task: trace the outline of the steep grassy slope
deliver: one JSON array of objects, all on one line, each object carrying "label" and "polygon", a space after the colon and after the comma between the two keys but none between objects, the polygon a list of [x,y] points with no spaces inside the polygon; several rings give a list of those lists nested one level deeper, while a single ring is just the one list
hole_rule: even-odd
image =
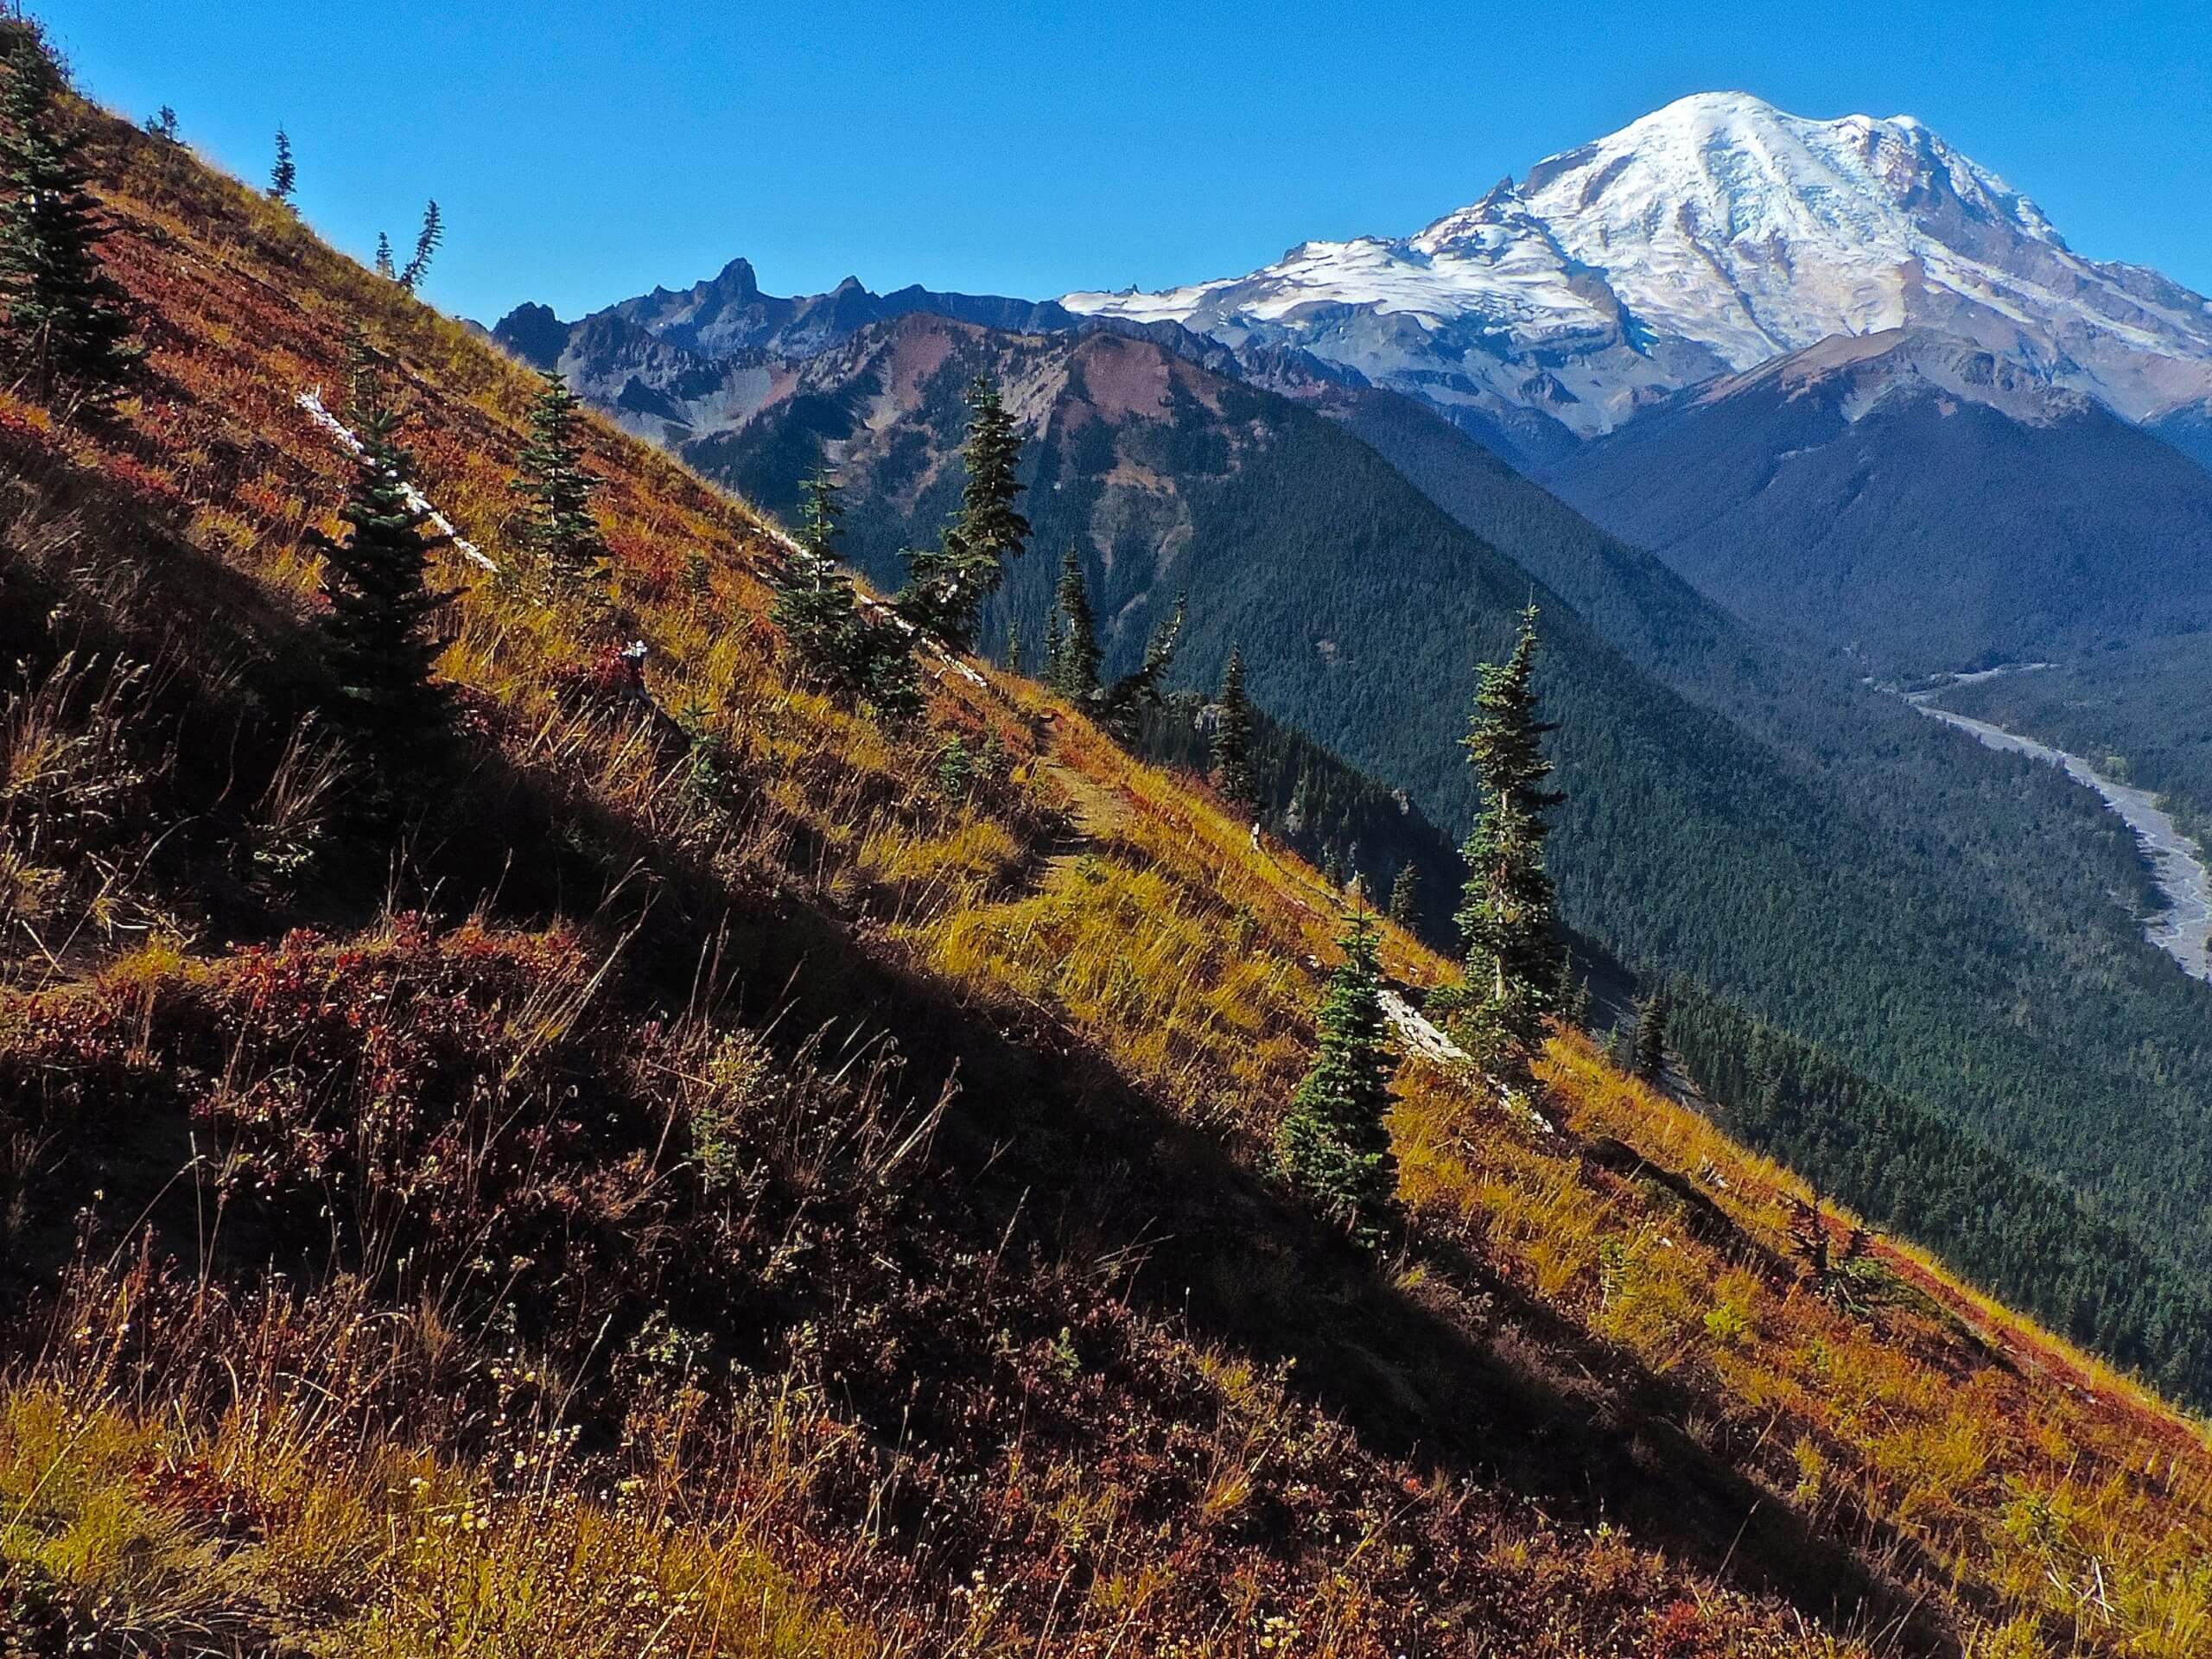
[{"label": "steep grassy slope", "polygon": [[[1457,844],[1433,824],[1408,796],[1358,771],[1302,733],[1255,709],[1249,760],[1261,825],[1316,868],[1335,868],[1346,885],[1357,879],[1378,909],[1389,904],[1402,873],[1411,868],[1415,886],[1414,931],[1440,950],[1457,950],[1460,943],[1455,920],[1467,874]],[[1202,779],[1214,774],[1212,702],[1197,693],[1171,695],[1160,708],[1143,710],[1136,747],[1146,758]]]},{"label": "steep grassy slope", "polygon": [[[473,726],[451,776],[397,829],[352,815],[298,723],[324,698],[303,531],[338,499],[344,461],[295,396],[336,382],[346,322],[359,318],[400,365],[428,493],[497,563],[527,378],[253,196],[130,130],[89,114],[153,374],[105,429],[0,398],[0,611],[33,694],[9,697],[7,851],[25,871],[0,1001],[0,1090],[10,1320],[0,1410],[0,1581],[12,1641],[31,1651],[287,1653],[1480,1652],[1683,1656],[1918,1651],[2195,1653],[2207,1631],[2212,1462],[2198,1430],[1886,1245],[1860,1308],[1813,1294],[1788,1250],[1792,1181],[1563,1039],[1547,1058],[1548,1126],[1506,1114],[1484,1078],[1409,1060],[1394,1116],[1407,1224],[1381,1261],[1313,1226],[1269,1177],[1265,1142],[1306,1058],[1333,906],[1295,862],[1259,854],[1193,783],[1136,765],[1027,683],[939,661],[924,725],[889,733],[786,685],[757,578],[779,546],[761,519],[609,431],[593,438],[615,571],[611,620],[533,605],[456,556],[440,573],[461,591],[442,669],[466,690]],[[649,642],[648,701],[595,676],[601,632]],[[1394,932],[1391,969],[1417,985],[1446,966]],[[85,664],[142,663],[111,695]],[[980,764],[963,780],[941,763],[954,735]]]},{"label": "steep grassy slope", "polygon": [[[1532,578],[1332,421],[1279,397],[1217,378],[1147,341],[1009,335],[912,317],[793,367],[791,385],[738,435],[687,448],[695,462],[773,500],[827,442],[847,478],[858,562],[881,580],[896,575],[899,548],[931,537],[957,493],[962,386],[978,368],[996,373],[1030,432],[1035,555],[1008,580],[1003,615],[1039,639],[1058,547],[1081,547],[1116,665],[1128,665],[1173,592],[1191,596],[1185,675],[1208,685],[1232,640],[1244,646],[1255,698],[1376,777],[1402,786],[1443,827],[1463,832],[1473,813],[1459,740],[1475,663],[1503,653],[1512,614],[1533,595],[1549,607],[1543,683],[1567,801],[1553,856],[1569,920],[1638,971],[1681,971],[1923,1099],[2083,1196],[2187,1274],[2211,1246],[2202,1085],[2211,998],[2143,941],[2125,902],[2144,897],[2145,880],[2126,832],[2063,782],[1938,732],[1889,698],[1763,650],[1649,558],[1491,480],[1490,495],[1528,510],[1509,525],[1616,623],[1625,648],[1651,654],[1641,672]],[[2107,1127],[2120,1115],[2146,1124],[2142,1135],[2116,1146]]]}]

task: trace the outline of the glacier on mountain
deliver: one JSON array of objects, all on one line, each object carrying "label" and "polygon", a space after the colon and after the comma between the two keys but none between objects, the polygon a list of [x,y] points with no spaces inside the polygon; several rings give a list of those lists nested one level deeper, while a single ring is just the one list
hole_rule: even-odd
[{"label": "glacier on mountain", "polygon": [[1293,345],[1460,414],[1511,423],[1541,416],[1581,437],[1610,429],[1648,402],[1723,373],[1739,372],[1830,338],[1926,327],[1973,342],[2060,389],[2086,393],[2138,422],[2212,396],[2212,306],[2152,270],[2079,257],[2032,201],[1910,116],[1812,120],[1785,113],[1746,93],[1706,93],[1681,99],[1593,143],[1554,156],[1408,238],[1303,243],[1261,271],[1154,293],[1077,292],[1060,302],[1075,314],[1177,323],[1232,346]]}]

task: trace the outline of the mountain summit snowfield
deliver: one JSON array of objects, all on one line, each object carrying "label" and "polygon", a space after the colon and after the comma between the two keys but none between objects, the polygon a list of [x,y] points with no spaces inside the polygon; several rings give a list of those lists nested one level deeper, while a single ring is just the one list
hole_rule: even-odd
[{"label": "mountain summit snowfield", "polygon": [[1910,327],[1941,330],[2140,422],[2212,396],[2212,308],[2203,297],[2146,269],[2077,256],[2033,202],[1910,116],[1806,120],[1738,92],[1688,96],[1597,142],[1550,158],[1409,238],[1304,243],[1254,274],[1154,293],[1074,292],[1061,302],[1078,314],[1178,323],[1233,346],[1288,344],[1429,401],[1535,455],[1612,429],[1654,398],[1721,373],[1740,372],[1829,338]]}]

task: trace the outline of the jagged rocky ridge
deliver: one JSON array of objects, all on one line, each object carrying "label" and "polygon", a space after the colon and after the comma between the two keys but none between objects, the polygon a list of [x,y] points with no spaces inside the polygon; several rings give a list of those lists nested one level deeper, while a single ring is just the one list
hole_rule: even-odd
[{"label": "jagged rocky ridge", "polygon": [[784,298],[762,293],[750,262],[737,257],[714,277],[678,291],[659,289],[565,323],[541,303],[519,305],[489,332],[495,341],[529,364],[563,371],[578,392],[637,435],[672,448],[740,429],[765,406],[797,389],[799,365],[841,346],[870,326],[924,314],[1016,334],[1106,331],[1153,340],[1217,372],[1235,372],[1238,365],[1230,349],[1171,323],[1085,319],[1054,302],[927,290],[916,284],[879,296],[849,276],[828,294]]}]

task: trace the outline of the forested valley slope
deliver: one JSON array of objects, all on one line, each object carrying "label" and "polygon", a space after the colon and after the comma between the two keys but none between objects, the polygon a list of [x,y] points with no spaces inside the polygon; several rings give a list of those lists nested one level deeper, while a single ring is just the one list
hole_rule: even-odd
[{"label": "forested valley slope", "polygon": [[[2212,996],[2144,941],[2133,912],[2153,899],[2127,831],[2062,778],[1940,730],[1860,680],[1849,658],[1816,658],[1749,631],[1649,556],[1605,535],[1429,412],[1391,393],[1307,385],[1295,398],[1198,365],[1168,344],[1112,333],[1020,334],[916,314],[860,329],[828,351],[789,364],[753,416],[681,448],[692,464],[762,500],[789,506],[801,474],[827,446],[847,489],[849,543],[861,569],[895,586],[905,549],[928,546],[959,498],[963,390],[978,371],[996,377],[1027,440],[1021,466],[1039,557],[1015,569],[985,614],[984,648],[1044,639],[1060,552],[1073,545],[1100,619],[1108,668],[1132,669],[1179,594],[1189,601],[1177,673],[1208,692],[1232,644],[1244,650],[1255,702],[1410,798],[1448,833],[1465,833],[1475,801],[1457,743],[1476,664],[1504,652],[1513,613],[1533,597],[1547,614],[1543,682],[1566,801],[1552,855],[1569,923],[1650,984],[1680,975],[1920,1103],[1959,1134],[1965,1164],[1993,1153],[2057,1188],[2139,1245],[2151,1276],[2084,1281],[2085,1249],[2054,1256],[2025,1243],[2037,1217],[2005,1212],[1989,1224],[2011,1237],[2004,1288],[2086,1339],[2187,1387],[2199,1363],[2150,1331],[2175,1328],[2173,1294],[2206,1249],[2202,1071]],[[1931,1225],[1925,1242],[1957,1251],[1967,1236]]]}]

